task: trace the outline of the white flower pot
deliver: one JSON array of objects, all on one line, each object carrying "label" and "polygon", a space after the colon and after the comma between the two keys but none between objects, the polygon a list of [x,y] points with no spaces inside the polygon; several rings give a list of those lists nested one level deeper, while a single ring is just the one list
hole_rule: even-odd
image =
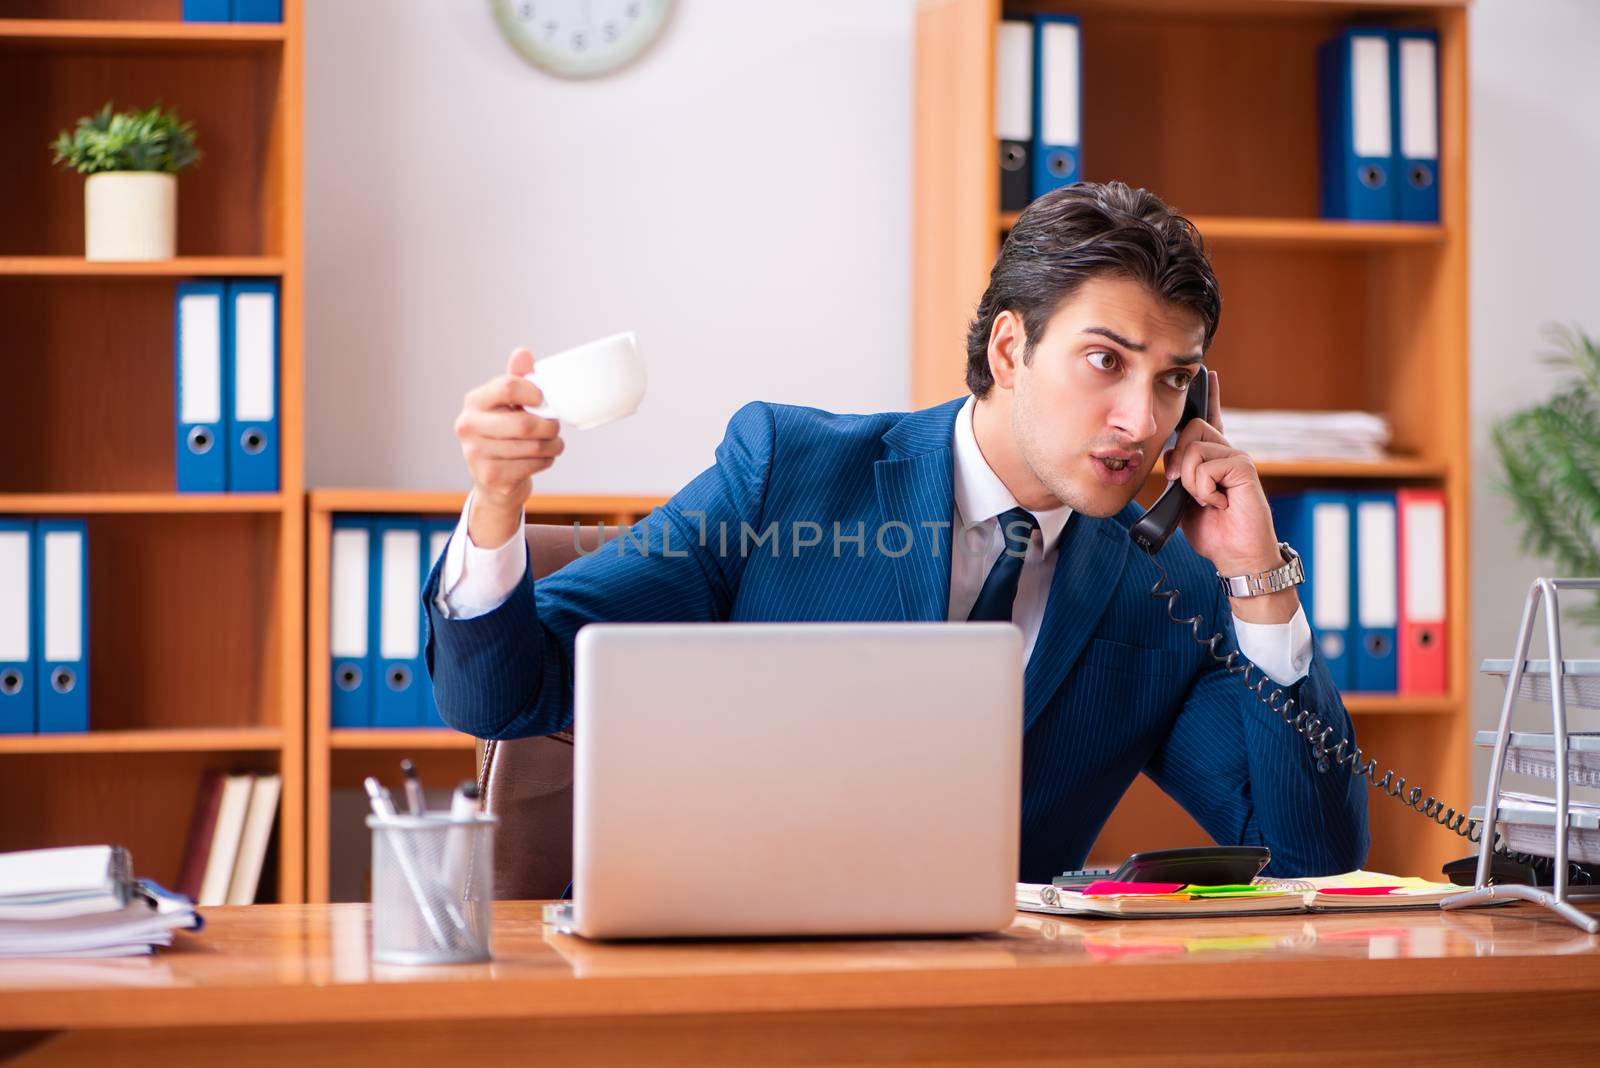
[{"label": "white flower pot", "polygon": [[86,256],[88,260],[161,260],[173,258],[175,253],[177,176],[169,173],[151,172],[104,172],[88,176],[85,186],[86,234]]}]

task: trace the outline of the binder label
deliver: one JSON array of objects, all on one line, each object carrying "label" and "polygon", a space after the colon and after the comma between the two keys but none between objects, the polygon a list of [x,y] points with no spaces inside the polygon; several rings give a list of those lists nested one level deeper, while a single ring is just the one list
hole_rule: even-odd
[{"label": "binder label", "polygon": [[236,351],[235,376],[235,417],[237,422],[262,422],[271,420],[275,417],[274,348],[276,301],[271,293],[241,293],[234,303]]},{"label": "binder label", "polygon": [[1445,597],[1443,555],[1444,537],[1444,510],[1441,504],[1414,502],[1406,506],[1404,529],[1404,577],[1408,622],[1442,622],[1445,614]]},{"label": "binder label", "polygon": [[1079,27],[1072,22],[1049,22],[1042,25],[1042,69],[1039,76],[1043,79],[1040,123],[1042,139],[1048,145],[1074,147],[1080,144],[1079,121]]},{"label": "binder label", "polygon": [[1360,565],[1358,609],[1360,625],[1365,628],[1392,628],[1397,626],[1398,616],[1397,594],[1396,521],[1394,504],[1387,502],[1364,502],[1357,505],[1358,555]]},{"label": "binder label", "polygon": [[368,531],[361,529],[337,529],[333,532],[331,549],[332,597],[330,629],[330,652],[332,656],[342,658],[361,658],[367,654],[368,612]]},{"label": "binder label", "polygon": [[1352,143],[1357,157],[1390,157],[1392,150],[1389,97],[1390,86],[1388,41],[1382,37],[1361,36],[1351,38],[1353,113]]},{"label": "binder label", "polygon": [[432,565],[436,565],[446,549],[450,538],[453,533],[453,529],[448,530],[441,530],[433,532],[430,539],[430,552],[429,559]]},{"label": "binder label", "polygon": [[1315,555],[1311,580],[1313,587],[1313,625],[1320,629],[1346,630],[1350,623],[1349,545],[1350,527],[1348,508],[1339,504],[1318,504],[1313,507],[1313,539]]},{"label": "binder label", "polygon": [[1033,28],[1031,22],[1012,20],[1002,21],[997,36],[996,130],[998,139],[1025,142],[1032,139],[1033,50]]},{"label": "binder label", "polygon": [[420,636],[419,621],[421,532],[414,530],[392,530],[384,532],[382,540],[382,585],[380,655],[384,660],[411,660],[420,656]]},{"label": "binder label", "polygon": [[222,419],[221,354],[221,299],[215,295],[192,295],[183,297],[180,303],[181,339],[180,422],[184,424],[216,424]]},{"label": "binder label", "polygon": [[29,584],[30,566],[30,537],[25,531],[0,532],[0,661],[20,662],[29,660],[29,630],[31,593]]},{"label": "binder label", "polygon": [[1438,155],[1436,67],[1436,47],[1434,41],[1418,38],[1406,38],[1399,41],[1400,106],[1400,134],[1403,156],[1414,159],[1436,159]]},{"label": "binder label", "polygon": [[43,535],[44,563],[44,588],[47,592],[44,605],[43,658],[51,662],[74,662],[83,659],[83,622],[82,618],[83,566],[82,535],[74,531],[51,531]]}]

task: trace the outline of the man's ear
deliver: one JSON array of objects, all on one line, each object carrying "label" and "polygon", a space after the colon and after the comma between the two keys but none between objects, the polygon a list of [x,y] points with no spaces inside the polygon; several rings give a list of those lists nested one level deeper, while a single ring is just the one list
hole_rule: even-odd
[{"label": "man's ear", "polygon": [[993,321],[988,346],[988,361],[991,374],[996,386],[1008,390],[1015,388],[1017,369],[1022,364],[1026,338],[1025,328],[1020,315],[1008,309],[1000,312]]}]

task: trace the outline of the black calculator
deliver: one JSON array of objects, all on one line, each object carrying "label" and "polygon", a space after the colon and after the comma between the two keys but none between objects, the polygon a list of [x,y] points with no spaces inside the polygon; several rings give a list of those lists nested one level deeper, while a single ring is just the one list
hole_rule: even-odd
[{"label": "black calculator", "polygon": [[1120,882],[1147,882],[1204,885],[1250,884],[1270,862],[1270,850],[1264,846],[1208,846],[1139,852],[1132,855],[1116,869],[1087,869],[1066,871],[1052,879],[1052,885],[1059,887],[1081,887],[1102,879]]}]

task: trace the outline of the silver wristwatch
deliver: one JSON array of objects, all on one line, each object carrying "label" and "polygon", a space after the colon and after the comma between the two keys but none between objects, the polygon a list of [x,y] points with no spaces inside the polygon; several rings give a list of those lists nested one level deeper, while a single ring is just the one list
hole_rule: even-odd
[{"label": "silver wristwatch", "polygon": [[1224,592],[1230,597],[1247,598],[1274,593],[1305,583],[1305,575],[1300,556],[1285,542],[1279,541],[1278,546],[1285,563],[1280,567],[1256,573],[1233,576],[1223,576],[1218,572],[1218,578]]}]

